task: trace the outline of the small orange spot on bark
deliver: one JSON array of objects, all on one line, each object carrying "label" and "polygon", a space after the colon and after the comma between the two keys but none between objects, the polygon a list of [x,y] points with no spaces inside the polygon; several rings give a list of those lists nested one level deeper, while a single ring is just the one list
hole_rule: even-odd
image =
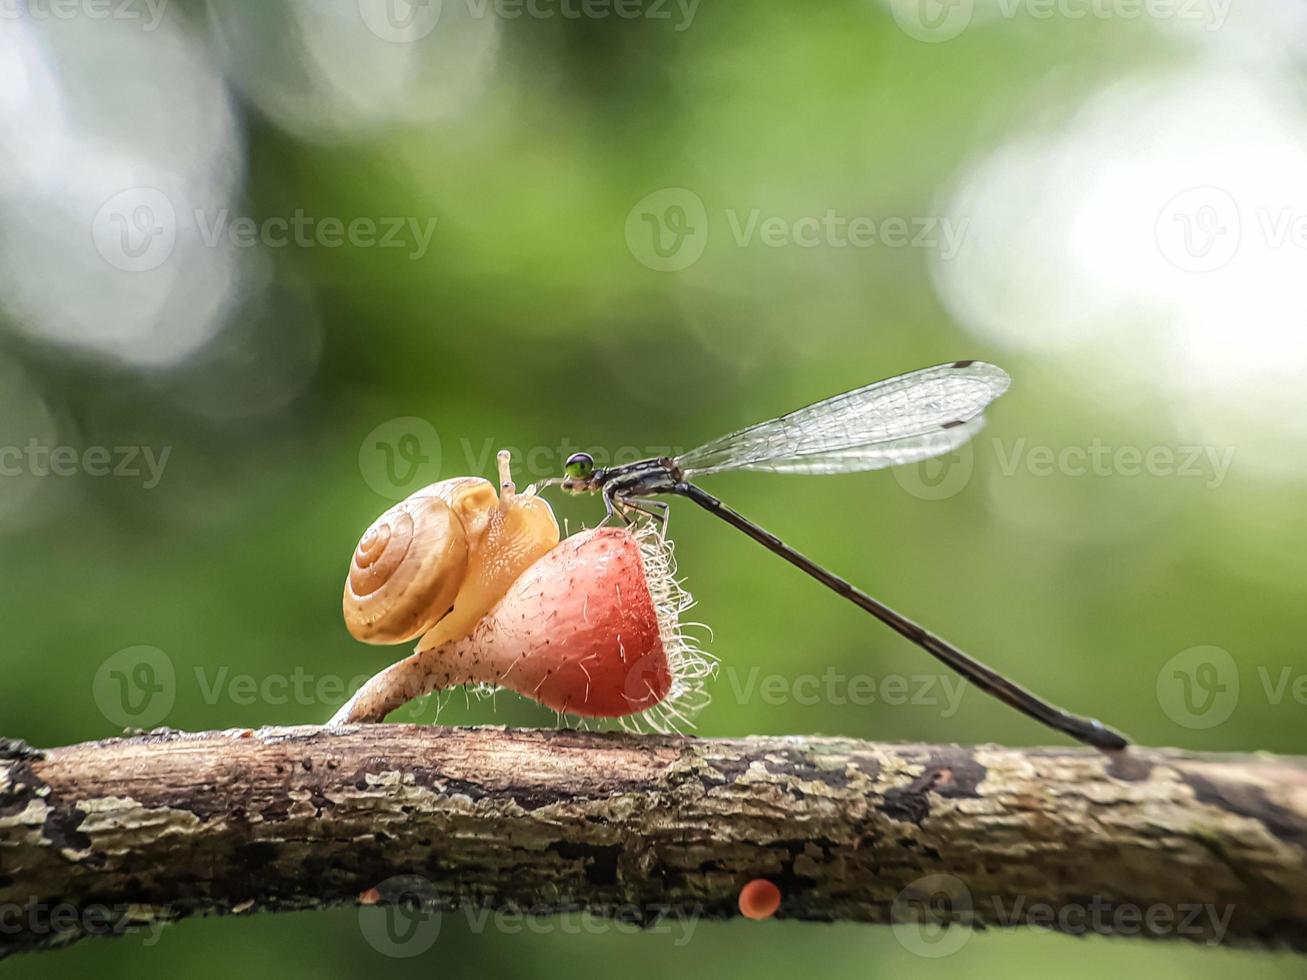
[{"label": "small orange spot on bark", "polygon": [[746,884],[740,891],[738,902],[741,913],[748,918],[758,920],[770,918],[775,914],[781,904],[781,892],[775,884],[765,879],[754,879]]},{"label": "small orange spot on bark", "polygon": [[370,888],[360,893],[358,897],[359,904],[367,906],[375,905],[381,900],[381,895],[377,888]]}]

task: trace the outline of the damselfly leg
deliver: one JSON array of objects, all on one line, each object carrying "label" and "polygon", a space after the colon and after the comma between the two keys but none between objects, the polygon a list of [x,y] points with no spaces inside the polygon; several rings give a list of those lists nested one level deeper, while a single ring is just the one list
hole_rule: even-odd
[{"label": "damselfly leg", "polygon": [[647,517],[656,526],[660,536],[665,537],[670,515],[670,506],[667,502],[645,499],[625,499],[619,498],[616,502],[619,513],[628,525],[634,521],[629,514],[622,511],[633,511]]}]

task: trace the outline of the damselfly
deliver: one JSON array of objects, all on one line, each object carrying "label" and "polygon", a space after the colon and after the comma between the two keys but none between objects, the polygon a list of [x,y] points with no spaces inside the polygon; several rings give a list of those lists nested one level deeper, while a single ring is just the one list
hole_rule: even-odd
[{"label": "damselfly", "polygon": [[990,694],[1032,718],[1085,743],[1104,749],[1124,749],[1128,740],[1095,720],[1073,715],[1036,696],[804,556],[699,487],[693,480],[724,471],[745,470],[816,475],[870,470],[928,459],[960,447],[983,426],[983,409],[1009,387],[1010,377],[997,366],[979,361],[964,360],[927,368],[864,386],[730,434],[674,458],[654,458],[598,469],[589,453],[575,453],[565,461],[565,478],[550,481],[573,493],[601,492],[609,516],[628,521],[633,510],[666,521],[667,503],[645,499],[657,495],[676,495],[688,498],[868,612]]}]

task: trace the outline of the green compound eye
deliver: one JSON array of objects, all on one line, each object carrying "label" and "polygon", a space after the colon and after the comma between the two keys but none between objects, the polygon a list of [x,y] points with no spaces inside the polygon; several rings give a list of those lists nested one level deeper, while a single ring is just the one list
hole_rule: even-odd
[{"label": "green compound eye", "polygon": [[567,458],[564,465],[564,472],[567,477],[573,479],[587,479],[594,474],[594,460],[588,453],[575,453]]}]

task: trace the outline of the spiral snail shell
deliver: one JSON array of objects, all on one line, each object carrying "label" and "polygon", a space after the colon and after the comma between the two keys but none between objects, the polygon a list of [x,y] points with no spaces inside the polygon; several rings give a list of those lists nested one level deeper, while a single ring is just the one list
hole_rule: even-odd
[{"label": "spiral snail shell", "polygon": [[522,571],[559,542],[559,527],[547,503],[537,496],[513,492],[509,483],[501,499],[487,480],[462,476],[425,487],[386,511],[365,531],[352,556],[343,596],[344,619],[351,635],[363,642],[385,644],[406,642],[422,636],[418,650],[431,649],[467,633],[499,599]]}]

